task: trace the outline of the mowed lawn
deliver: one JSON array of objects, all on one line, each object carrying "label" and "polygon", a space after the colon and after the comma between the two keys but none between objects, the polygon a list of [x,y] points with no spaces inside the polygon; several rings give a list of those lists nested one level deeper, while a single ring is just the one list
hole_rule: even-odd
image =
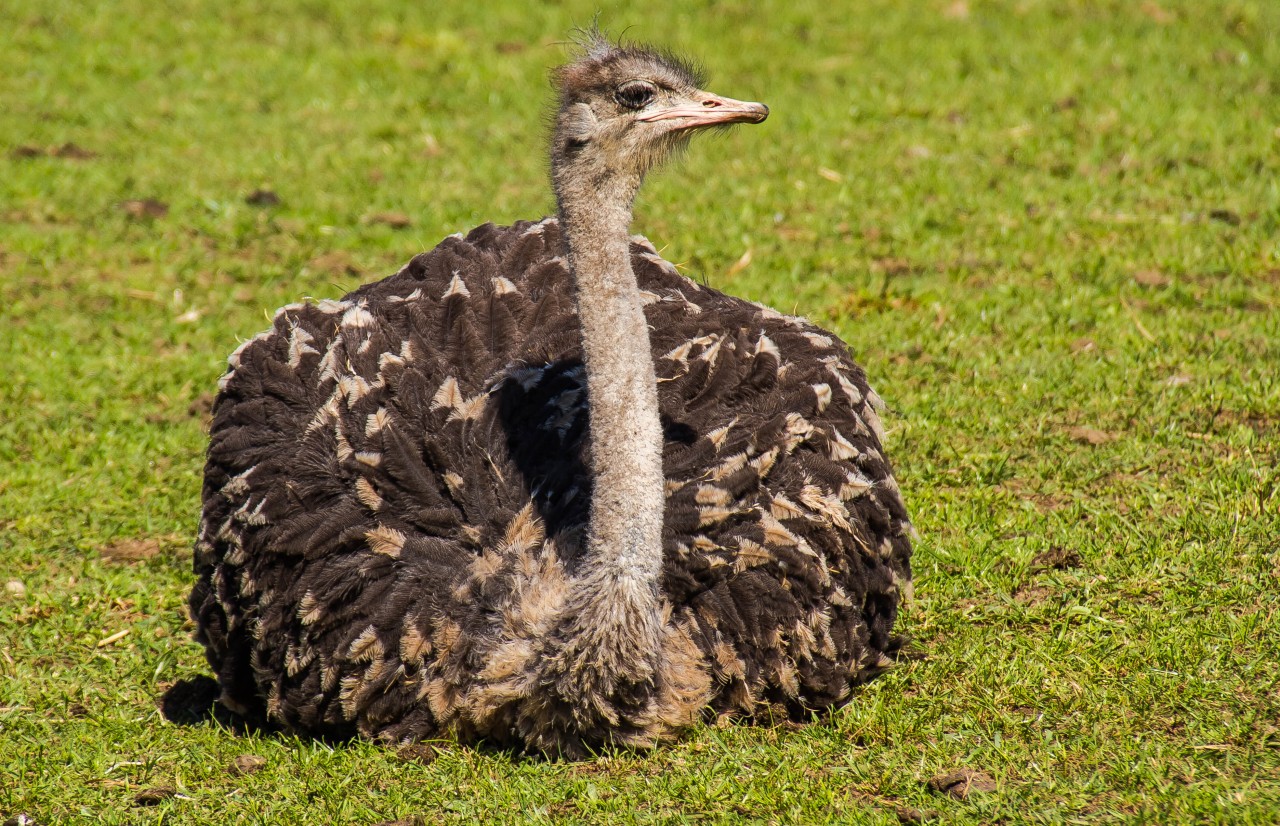
[{"label": "mowed lawn", "polygon": [[[605,4],[602,25],[694,55],[711,70],[713,90],[771,105],[768,123],[703,140],[642,192],[635,225],[695,279],[830,326],[843,337],[893,410],[887,445],[918,530],[915,595],[901,618],[911,654],[836,713],[807,727],[704,727],[653,754],[612,753],[574,764],[443,743],[414,753],[166,720],[159,700],[172,685],[208,673],[185,614],[209,405],[228,353],[288,301],[338,296],[477,223],[538,217],[552,210],[544,154],[548,67],[562,61],[568,28],[590,21],[599,3],[175,2],[49,0],[0,4],[0,645],[0,820],[24,813],[40,823],[582,823],[1110,823],[1276,823],[1280,813],[1280,4],[1270,0],[894,0]],[[969,791],[937,778],[969,770]]]}]

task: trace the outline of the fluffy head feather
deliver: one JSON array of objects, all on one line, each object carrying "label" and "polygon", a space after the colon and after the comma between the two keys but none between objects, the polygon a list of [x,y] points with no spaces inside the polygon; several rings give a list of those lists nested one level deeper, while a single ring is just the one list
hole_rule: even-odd
[{"label": "fluffy head feather", "polygon": [[700,128],[764,120],[769,110],[761,104],[735,100],[704,91],[705,74],[688,61],[664,51],[640,45],[616,43],[594,28],[577,32],[577,57],[552,73],[558,96],[552,143],[552,168],[557,174],[572,168],[579,178],[595,184],[604,176],[619,176],[639,181]]}]

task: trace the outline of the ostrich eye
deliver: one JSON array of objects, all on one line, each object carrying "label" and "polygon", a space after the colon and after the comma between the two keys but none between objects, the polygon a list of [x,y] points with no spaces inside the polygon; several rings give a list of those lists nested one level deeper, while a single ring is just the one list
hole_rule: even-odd
[{"label": "ostrich eye", "polygon": [[653,85],[645,82],[630,82],[619,87],[615,93],[615,98],[620,105],[627,109],[636,110],[642,109],[653,101],[656,91]]}]

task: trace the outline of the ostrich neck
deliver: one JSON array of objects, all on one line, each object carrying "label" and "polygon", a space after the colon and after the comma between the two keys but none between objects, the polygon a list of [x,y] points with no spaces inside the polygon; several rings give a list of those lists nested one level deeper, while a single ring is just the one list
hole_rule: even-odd
[{"label": "ostrich neck", "polygon": [[556,185],[561,220],[567,234],[569,263],[575,282],[587,378],[593,494],[590,511],[584,579],[589,581],[588,594],[579,594],[577,609],[584,609],[583,601],[599,603],[607,599],[631,609],[628,626],[645,625],[657,604],[657,587],[661,570],[664,491],[661,430],[654,367],[640,292],[630,261],[629,232],[633,199],[640,179],[614,175],[591,186],[569,186],[557,175]]}]

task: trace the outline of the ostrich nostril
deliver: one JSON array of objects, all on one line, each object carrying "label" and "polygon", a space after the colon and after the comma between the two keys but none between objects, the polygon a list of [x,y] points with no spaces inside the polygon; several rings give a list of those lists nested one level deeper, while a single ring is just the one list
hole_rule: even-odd
[{"label": "ostrich nostril", "polygon": [[712,108],[719,107],[722,103],[718,100],[713,99],[703,100],[702,106]]}]

